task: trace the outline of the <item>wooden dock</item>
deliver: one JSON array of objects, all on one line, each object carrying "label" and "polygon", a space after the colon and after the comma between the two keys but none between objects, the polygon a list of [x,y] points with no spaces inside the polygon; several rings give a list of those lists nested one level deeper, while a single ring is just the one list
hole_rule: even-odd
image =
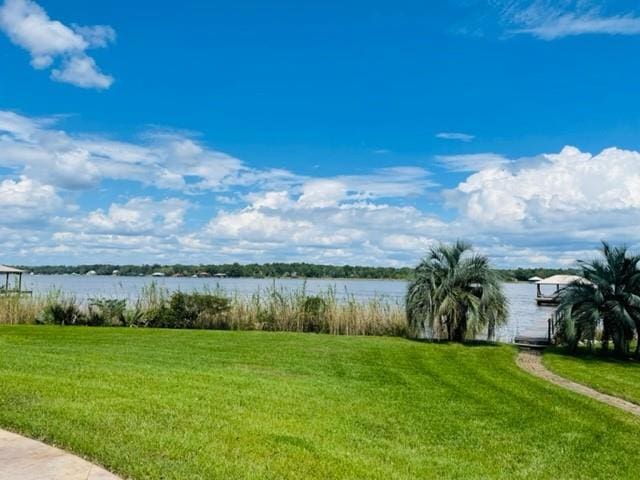
[{"label": "wooden dock", "polygon": [[552,344],[555,336],[556,315],[555,313],[546,319],[542,318],[531,325],[523,331],[517,334],[514,340],[514,344],[524,347],[531,348],[544,348]]},{"label": "wooden dock", "polygon": [[560,300],[558,295],[554,295],[550,296],[537,296],[536,301],[538,306],[556,306],[560,304]]},{"label": "wooden dock", "polygon": [[13,296],[11,295],[20,296],[24,295],[28,296],[32,296],[33,295],[33,291],[29,290],[21,290],[13,289],[5,290],[4,288],[0,288],[0,296]]},{"label": "wooden dock", "polygon": [[517,336],[514,341],[514,343],[516,346],[534,349],[543,349],[550,345],[551,341],[546,337],[533,337]]}]

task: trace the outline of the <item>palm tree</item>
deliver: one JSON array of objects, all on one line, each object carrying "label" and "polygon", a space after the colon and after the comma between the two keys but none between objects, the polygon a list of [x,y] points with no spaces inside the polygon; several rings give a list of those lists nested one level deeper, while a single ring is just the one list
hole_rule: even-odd
[{"label": "palm tree", "polygon": [[[640,335],[640,272],[639,267],[640,257],[630,254],[626,247],[612,247],[604,241],[601,252],[603,258],[588,262],[581,262],[583,280],[579,280],[566,287],[560,294],[560,304],[557,310],[558,330],[561,337],[570,347],[573,352],[581,340],[585,340],[592,346],[598,328],[602,326],[602,353],[608,352],[609,342],[613,342],[615,356],[628,356],[629,344],[635,333]],[[640,356],[640,341],[635,353]]]},{"label": "palm tree", "polygon": [[507,301],[497,276],[491,269],[487,257],[474,253],[470,244],[460,241],[451,245],[441,244],[432,248],[415,270],[415,277],[409,286],[406,301],[407,316],[410,327],[415,334],[429,330],[434,338],[461,341],[475,337],[482,329],[487,328],[489,339],[493,338],[496,327],[505,323],[507,319]]}]

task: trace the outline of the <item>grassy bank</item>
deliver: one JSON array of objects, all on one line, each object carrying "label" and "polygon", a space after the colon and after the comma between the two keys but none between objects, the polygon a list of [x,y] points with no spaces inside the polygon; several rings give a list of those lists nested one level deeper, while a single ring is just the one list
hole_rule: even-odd
[{"label": "grassy bank", "polygon": [[640,420],[615,410],[559,389],[527,375],[514,365],[515,350],[507,346],[472,346],[419,343],[397,338],[343,337],[283,333],[137,329],[0,326],[0,425],[75,451],[135,479],[288,478],[564,478],[637,478],[640,470],[634,458],[640,448]]},{"label": "grassy bank", "polygon": [[559,349],[546,351],[543,358],[544,364],[550,369],[558,374],[589,386],[599,391],[624,398],[640,405],[640,362],[628,360],[617,360],[613,358],[604,358],[599,355],[595,355],[584,352],[577,355],[569,355]]}]

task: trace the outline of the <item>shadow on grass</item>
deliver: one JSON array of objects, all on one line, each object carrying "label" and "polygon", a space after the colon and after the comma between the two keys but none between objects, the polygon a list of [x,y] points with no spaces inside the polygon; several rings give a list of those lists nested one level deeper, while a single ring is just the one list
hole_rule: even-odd
[{"label": "shadow on grass", "polygon": [[446,340],[426,339],[415,338],[407,337],[407,340],[414,342],[427,344],[442,345],[460,345],[471,348],[476,347],[499,347],[504,344],[496,342],[484,340],[470,340],[463,342],[458,342]]},{"label": "shadow on grass", "polygon": [[553,346],[555,347],[548,347],[544,352],[568,358],[575,358],[587,363],[593,364],[600,363],[606,363],[635,368],[640,367],[640,361],[636,358],[631,357],[625,358],[620,358],[613,356],[613,352],[604,355],[600,349],[595,349],[591,350],[585,347],[579,348],[574,352],[572,352],[566,347]]}]

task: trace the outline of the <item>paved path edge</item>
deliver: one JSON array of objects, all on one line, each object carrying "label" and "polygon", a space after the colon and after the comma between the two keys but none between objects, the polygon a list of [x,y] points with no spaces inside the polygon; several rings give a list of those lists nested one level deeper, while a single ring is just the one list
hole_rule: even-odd
[{"label": "paved path edge", "polygon": [[47,445],[42,442],[28,438],[12,432],[0,429],[0,479],[5,480],[122,480],[121,478],[96,465],[91,463],[86,460],[58,448]]},{"label": "paved path edge", "polygon": [[518,354],[516,362],[520,368],[537,377],[545,380],[560,387],[593,399],[640,417],[640,405],[628,401],[621,398],[603,393],[585,385],[578,383],[556,374],[546,368],[542,362],[542,356],[540,352],[532,349],[521,349]]}]

